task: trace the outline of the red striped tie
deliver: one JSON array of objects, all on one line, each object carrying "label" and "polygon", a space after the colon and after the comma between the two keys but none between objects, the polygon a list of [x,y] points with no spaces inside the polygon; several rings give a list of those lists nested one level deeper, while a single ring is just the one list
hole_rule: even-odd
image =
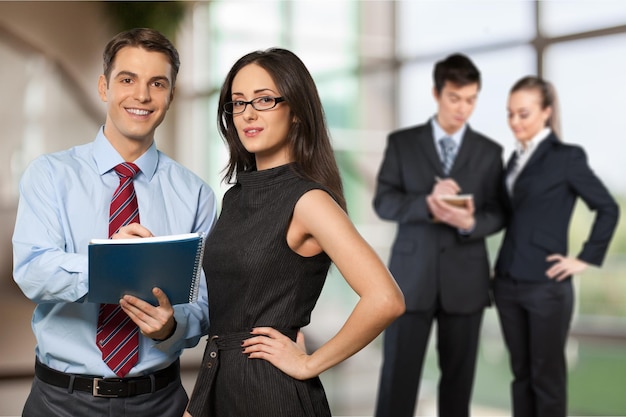
[{"label": "red striped tie", "polygon": [[[138,361],[138,328],[132,320],[125,313],[118,304],[101,304],[99,314],[96,338],[97,344],[102,352],[102,360],[120,377],[124,377]],[[121,227],[134,222],[139,223],[139,214],[137,200],[132,179],[139,171],[138,166],[126,162],[113,167],[121,180],[111,200],[109,224],[109,238]]]}]

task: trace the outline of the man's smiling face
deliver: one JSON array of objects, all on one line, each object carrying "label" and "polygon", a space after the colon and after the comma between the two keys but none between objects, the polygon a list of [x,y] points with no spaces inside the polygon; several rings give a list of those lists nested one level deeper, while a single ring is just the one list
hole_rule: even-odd
[{"label": "man's smiling face", "polygon": [[162,122],[173,98],[174,89],[172,83],[172,66],[165,54],[158,52],[151,52],[138,47],[124,47],[116,54],[109,80],[101,74],[98,84],[100,98],[107,103],[107,116],[105,126],[105,136],[114,146],[118,145],[123,146],[128,141],[140,141],[148,145],[152,143],[155,130]]}]

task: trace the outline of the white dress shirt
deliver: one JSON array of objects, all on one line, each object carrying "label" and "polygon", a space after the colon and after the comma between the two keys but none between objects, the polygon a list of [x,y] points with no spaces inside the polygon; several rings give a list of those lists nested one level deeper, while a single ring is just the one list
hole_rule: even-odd
[{"label": "white dress shirt", "polygon": [[551,132],[551,129],[546,127],[540,131],[529,141],[523,144],[519,141],[516,141],[515,146],[516,159],[515,164],[507,176],[506,180],[507,190],[511,196],[515,181],[524,168],[534,152],[542,141],[548,137]]}]

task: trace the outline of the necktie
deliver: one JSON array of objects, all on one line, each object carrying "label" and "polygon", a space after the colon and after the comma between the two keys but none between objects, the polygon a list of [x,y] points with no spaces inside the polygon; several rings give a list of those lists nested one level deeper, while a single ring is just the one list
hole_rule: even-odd
[{"label": "necktie", "polygon": [[456,149],[456,144],[452,138],[446,136],[439,140],[439,144],[441,149],[442,155],[442,163],[443,169],[445,174],[448,175],[454,161]]},{"label": "necktie", "polygon": [[[99,313],[96,337],[97,344],[102,353],[102,360],[120,377],[124,377],[138,361],[138,328],[117,304],[101,304]],[[125,162],[114,167],[120,181],[119,185],[113,195],[110,206],[109,229],[109,238],[121,227],[134,222],[139,222],[139,214],[137,201],[132,178],[140,171],[135,164]]]},{"label": "necktie", "polygon": [[512,156],[507,166],[506,177],[506,185],[510,196],[514,195],[513,194],[513,190],[514,184],[521,170],[521,160],[523,153],[515,151]]}]

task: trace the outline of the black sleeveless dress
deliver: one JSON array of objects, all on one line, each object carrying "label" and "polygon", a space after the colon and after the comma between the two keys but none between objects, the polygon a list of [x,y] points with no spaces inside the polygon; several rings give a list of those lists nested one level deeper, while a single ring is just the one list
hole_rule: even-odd
[{"label": "black sleeveless dress", "polygon": [[241,344],[252,328],[262,326],[274,327],[295,340],[296,331],[310,323],[310,315],[318,299],[331,263],[325,252],[312,257],[302,257],[290,249],[286,241],[286,235],[295,205],[304,193],[313,189],[324,189],[321,185],[303,179],[295,173],[296,164],[289,164],[267,170],[239,173],[236,184],[225,193],[221,214],[214,229],[207,238],[204,265],[209,295],[210,333],[201,368],[188,409],[193,416],[232,417],[323,417],[331,415],[326,397],[319,378],[302,381],[291,378],[265,360],[248,358],[242,351]]}]

